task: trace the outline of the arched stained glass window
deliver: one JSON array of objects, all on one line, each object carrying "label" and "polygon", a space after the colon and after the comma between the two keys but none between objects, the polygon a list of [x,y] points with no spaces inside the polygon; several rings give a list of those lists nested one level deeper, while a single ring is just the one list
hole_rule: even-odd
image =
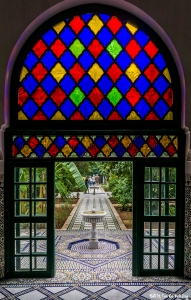
[{"label": "arched stained glass window", "polygon": [[100,121],[129,121],[165,121],[174,120],[175,83],[173,77],[171,63],[164,54],[163,48],[151,31],[150,35],[141,24],[118,14],[98,12],[91,12],[74,14],[68,18],[64,17],[51,23],[48,29],[40,31],[42,35],[33,37],[33,42],[30,49],[25,52],[20,68],[17,86],[17,101],[18,121],[28,120],[32,121],[49,120],[85,121],[89,120]]}]

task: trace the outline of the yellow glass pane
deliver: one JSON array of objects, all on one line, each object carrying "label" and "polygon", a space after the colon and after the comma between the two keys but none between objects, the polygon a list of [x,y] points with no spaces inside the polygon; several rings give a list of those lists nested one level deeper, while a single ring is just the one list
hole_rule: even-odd
[{"label": "yellow glass pane", "polygon": [[21,153],[26,157],[28,157],[32,151],[30,147],[27,145],[26,145],[21,149]]},{"label": "yellow glass pane", "polygon": [[19,111],[18,116],[18,120],[28,120],[28,119],[22,111]]},{"label": "yellow glass pane", "polygon": [[171,141],[170,140],[168,136],[163,136],[160,141],[160,142],[163,146],[165,148],[168,146]]},{"label": "yellow glass pane", "polygon": [[123,145],[127,148],[131,143],[132,142],[130,138],[128,136],[124,136],[124,137],[121,141]]},{"label": "yellow glass pane", "polygon": [[97,34],[103,26],[103,22],[101,21],[97,15],[94,15],[94,16],[90,21],[88,24],[91,29],[94,33],[95,34]]},{"label": "yellow glass pane", "polygon": [[133,63],[128,67],[130,68],[127,68],[126,73],[126,74],[132,82],[136,82],[135,81],[139,76],[141,73],[141,72],[137,66]]},{"label": "yellow glass pane", "polygon": [[65,120],[65,118],[62,114],[61,112],[57,111],[51,119],[52,120]]},{"label": "yellow glass pane", "polygon": [[112,150],[110,146],[107,144],[103,146],[105,147],[102,148],[102,151],[107,158],[110,154],[111,154]]},{"label": "yellow glass pane", "polygon": [[61,82],[60,81],[64,76],[66,73],[65,69],[64,69],[60,63],[57,63],[51,71],[52,76],[54,77],[57,82]]},{"label": "yellow glass pane", "polygon": [[173,112],[169,111],[171,112],[167,112],[169,113],[164,117],[164,120],[173,120]]},{"label": "yellow glass pane", "polygon": [[144,156],[147,157],[151,150],[149,146],[146,144],[144,144],[141,149],[140,149]]},{"label": "yellow glass pane", "polygon": [[88,72],[92,79],[96,82],[98,81],[103,74],[104,73],[103,71],[97,63],[94,63],[92,67]]},{"label": "yellow glass pane", "polygon": [[26,67],[22,67],[19,80],[21,83],[22,81],[28,73],[28,69],[27,71]]},{"label": "yellow glass pane", "polygon": [[92,140],[88,137],[90,136],[84,136],[84,138],[82,140],[83,145],[88,149],[91,145],[92,144]]},{"label": "yellow glass pane", "polygon": [[41,142],[46,149],[49,147],[52,142],[49,138],[50,137],[44,137],[42,141]]},{"label": "yellow glass pane", "polygon": [[137,26],[131,24],[127,22],[126,25],[126,26],[133,35],[135,34],[138,29],[138,27],[135,27]]},{"label": "yellow glass pane", "polygon": [[177,150],[178,150],[178,138],[175,138],[173,142],[174,145]]},{"label": "yellow glass pane", "polygon": [[89,120],[103,120],[102,116],[96,111],[90,116]]},{"label": "yellow glass pane", "polygon": [[69,145],[65,145],[62,149],[62,151],[67,158],[70,154],[71,154],[72,150],[70,146]]},{"label": "yellow glass pane", "polygon": [[140,120],[140,118],[135,111],[132,111],[128,117],[125,119],[130,120]]},{"label": "yellow glass pane", "polygon": [[58,35],[63,28],[64,28],[65,24],[65,22],[63,21],[59,23],[52,27],[54,28],[54,29],[57,33]]},{"label": "yellow glass pane", "polygon": [[163,72],[164,75],[171,84],[171,78],[168,68],[166,68]]}]

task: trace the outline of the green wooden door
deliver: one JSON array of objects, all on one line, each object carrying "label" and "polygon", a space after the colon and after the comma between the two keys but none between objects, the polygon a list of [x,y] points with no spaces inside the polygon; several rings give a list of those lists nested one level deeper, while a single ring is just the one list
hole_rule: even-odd
[{"label": "green wooden door", "polygon": [[154,163],[139,163],[134,169],[134,216],[133,239],[134,246],[133,251],[133,275],[142,275],[146,276],[157,275],[183,275],[184,223],[184,169],[177,163],[161,163],[160,164]]},{"label": "green wooden door", "polygon": [[54,235],[55,230],[54,225],[54,164],[45,162],[41,163],[32,162],[34,163],[23,162],[10,164],[9,171],[8,186],[6,198],[7,202],[5,207],[6,215],[6,276],[9,277],[13,276],[16,277],[52,277],[55,273],[55,264]]}]

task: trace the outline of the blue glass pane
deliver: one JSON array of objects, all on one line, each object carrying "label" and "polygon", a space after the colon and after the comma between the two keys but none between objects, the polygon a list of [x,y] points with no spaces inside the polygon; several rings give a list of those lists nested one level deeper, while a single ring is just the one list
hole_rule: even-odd
[{"label": "blue glass pane", "polygon": [[157,144],[155,148],[153,150],[155,154],[159,157],[161,156],[164,151],[163,147],[159,144]]},{"label": "blue glass pane", "polygon": [[128,102],[124,99],[116,106],[116,109],[124,119],[125,119],[132,109],[132,108]]},{"label": "blue glass pane", "polygon": [[137,65],[140,69],[142,71],[147,67],[150,62],[150,60],[146,54],[144,53],[146,52],[140,51],[140,53],[136,56],[135,61]]},{"label": "blue glass pane", "polygon": [[160,94],[164,94],[162,93],[165,91],[169,85],[166,80],[165,80],[163,76],[159,76],[156,81],[155,80],[154,86],[156,89]]},{"label": "blue glass pane", "polygon": [[52,102],[53,101],[49,99],[43,104],[42,109],[42,110],[47,117],[50,118],[52,117],[55,112],[57,108],[56,105]]},{"label": "blue glass pane", "polygon": [[143,47],[145,46],[149,39],[149,38],[145,33],[140,30],[138,30],[135,35],[135,38],[138,43]]},{"label": "blue glass pane", "polygon": [[49,31],[45,33],[42,37],[43,39],[46,43],[47,44],[50,46],[57,36],[55,33],[51,28]]},{"label": "blue glass pane", "polygon": [[34,65],[35,65],[38,60],[36,56],[35,56],[33,52],[29,52],[29,53],[26,58],[24,62],[24,64],[30,71]]},{"label": "blue glass pane", "polygon": [[101,14],[103,13],[99,14],[100,18],[105,22],[107,22],[110,17],[109,15],[105,14]]},{"label": "blue glass pane", "polygon": [[72,91],[75,86],[76,85],[74,81],[71,77],[72,76],[66,75],[60,83],[60,85],[64,91],[65,93],[69,95],[71,91]]},{"label": "blue glass pane", "polygon": [[105,27],[99,32],[98,37],[98,38],[102,44],[106,47],[110,42],[112,40],[113,36],[110,31],[106,28]]},{"label": "blue glass pane", "polygon": [[70,118],[71,114],[72,115],[76,108],[74,104],[68,99],[67,100],[66,99],[62,105],[61,105],[60,109],[63,114],[68,118]]},{"label": "blue glass pane", "polygon": [[87,14],[82,14],[81,16],[84,21],[87,22],[89,21],[92,16],[92,13],[85,13]]},{"label": "blue glass pane", "polygon": [[164,68],[165,66],[166,68],[166,64],[161,54],[160,53],[155,57],[154,62],[161,72]]},{"label": "blue glass pane", "polygon": [[143,137],[139,136],[135,138],[134,141],[135,145],[140,149],[143,145],[145,143],[145,139],[144,141]]},{"label": "blue glass pane", "polygon": [[98,107],[98,110],[104,118],[107,118],[111,112],[113,108],[112,109],[112,105],[107,101],[109,100],[104,99]]},{"label": "blue glass pane", "polygon": [[76,60],[76,59],[70,51],[65,51],[63,55],[60,57],[60,61],[64,67],[65,68],[68,70],[70,69]]},{"label": "blue glass pane", "polygon": [[42,60],[43,65],[49,70],[54,66],[57,60],[54,55],[53,55],[51,51],[47,51],[43,57]]},{"label": "blue glass pane", "polygon": [[124,47],[126,46],[132,37],[131,36],[129,32],[126,28],[123,27],[117,34],[116,36],[121,45]]},{"label": "blue glass pane", "polygon": [[119,55],[116,60],[121,69],[124,71],[127,69],[132,62],[132,60],[128,54],[126,54],[128,53],[122,50],[120,54]]},{"label": "blue glass pane", "polygon": [[23,83],[22,83],[26,91],[30,94],[35,90],[38,84],[37,82],[32,75],[30,75],[26,77],[23,81]]},{"label": "blue glass pane", "polygon": [[126,151],[126,149],[120,144],[118,144],[115,148],[114,150],[118,157],[122,157]]},{"label": "blue glass pane", "polygon": [[163,118],[165,116],[169,109],[165,102],[163,100],[159,100],[155,106],[154,107],[155,112],[161,117],[159,118]]},{"label": "blue glass pane", "polygon": [[42,83],[42,85],[45,91],[50,94],[53,90],[57,84],[57,83],[53,78],[51,75],[48,75]]},{"label": "blue glass pane", "polygon": [[24,139],[21,137],[17,137],[14,142],[18,149],[19,149],[20,151],[21,147],[22,149],[25,143]]},{"label": "blue glass pane", "polygon": [[136,111],[143,119],[149,111],[150,110],[150,106],[146,103],[146,101],[142,99],[142,100],[139,101],[135,108]]},{"label": "blue glass pane", "polygon": [[94,83],[92,79],[91,79],[89,75],[85,75],[81,81],[80,81],[79,85],[83,91],[84,92],[87,94],[90,92],[94,85]]},{"label": "blue glass pane", "polygon": [[76,152],[78,156],[83,156],[86,152],[87,151],[85,147],[81,144],[80,144],[76,147],[75,152]]},{"label": "blue glass pane", "polygon": [[98,85],[101,91],[105,94],[110,90],[113,85],[112,81],[109,79],[107,75],[103,75],[101,79],[98,83]]},{"label": "blue glass pane", "polygon": [[150,88],[150,84],[149,82],[144,75],[141,75],[136,82],[135,85],[138,90],[141,94],[144,94],[148,88],[149,86]]},{"label": "blue glass pane", "polygon": [[94,37],[94,35],[90,29],[86,27],[87,28],[85,28],[80,32],[79,36],[78,36],[82,43],[86,46],[88,46],[91,42]]},{"label": "blue glass pane", "polygon": [[113,60],[109,54],[107,53],[109,52],[103,51],[101,55],[99,56],[98,61],[102,69],[105,71],[108,69],[113,61]]},{"label": "blue glass pane", "polygon": [[97,148],[101,148],[105,145],[106,141],[105,138],[101,137],[103,136],[99,136],[95,138],[97,139],[94,140],[94,143],[99,147]]},{"label": "blue glass pane", "polygon": [[131,81],[126,77],[127,76],[122,75],[116,84],[116,85],[121,93],[124,94],[126,94],[128,90],[129,90],[132,85]]},{"label": "blue glass pane", "polygon": [[59,149],[62,149],[66,143],[66,140],[61,136],[60,136],[56,137],[56,139],[54,141],[54,142]]},{"label": "blue glass pane", "polygon": [[68,46],[72,43],[75,38],[75,34],[73,32],[70,28],[66,27],[62,32],[60,35],[60,37],[65,45]]},{"label": "blue glass pane", "polygon": [[86,99],[79,107],[79,110],[86,119],[88,119],[90,115],[91,115],[94,110],[94,106],[90,103],[90,101]]},{"label": "blue glass pane", "polygon": [[25,103],[23,107],[23,112],[28,116],[26,117],[32,118],[35,113],[37,112],[38,108],[38,107],[35,102],[31,99],[30,99],[26,102],[28,103]]},{"label": "blue glass pane", "polygon": [[82,66],[86,71],[89,70],[90,66],[93,64],[94,60],[92,56],[90,55],[88,51],[84,51],[82,55],[80,56],[79,61]]},{"label": "blue glass pane", "polygon": [[46,150],[42,145],[38,145],[34,150],[34,151],[38,157],[43,157],[43,156],[46,151]]}]

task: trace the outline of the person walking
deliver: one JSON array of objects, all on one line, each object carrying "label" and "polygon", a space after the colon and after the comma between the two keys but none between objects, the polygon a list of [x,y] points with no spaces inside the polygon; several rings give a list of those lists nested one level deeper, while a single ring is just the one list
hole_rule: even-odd
[{"label": "person walking", "polygon": [[92,178],[92,184],[94,187],[95,183],[95,175],[93,175]]},{"label": "person walking", "polygon": [[89,193],[89,180],[87,176],[85,178],[85,184],[87,189],[86,193]]}]

